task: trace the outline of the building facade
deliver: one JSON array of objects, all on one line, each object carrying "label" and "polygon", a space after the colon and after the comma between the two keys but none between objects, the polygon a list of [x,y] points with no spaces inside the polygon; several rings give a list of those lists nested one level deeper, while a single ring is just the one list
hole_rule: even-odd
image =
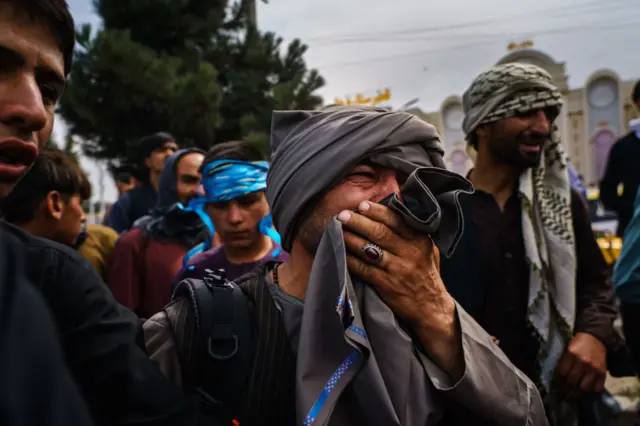
[{"label": "building facade", "polygon": [[[607,69],[598,70],[590,75],[582,88],[570,89],[564,63],[557,62],[545,53],[532,49],[522,49],[509,53],[496,64],[519,62],[534,64],[548,71],[563,94],[564,98],[564,105],[557,123],[565,149],[571,160],[572,164],[588,185],[597,185],[603,174],[609,152],[616,139],[629,131],[629,121],[638,116],[630,98],[635,81],[622,81],[615,72]],[[462,129],[463,113],[461,95],[452,95],[443,101],[439,110],[428,114],[416,108],[410,111],[436,126],[442,138],[446,153],[445,158],[448,167],[453,171],[465,175],[472,166],[474,153],[467,146]]]}]

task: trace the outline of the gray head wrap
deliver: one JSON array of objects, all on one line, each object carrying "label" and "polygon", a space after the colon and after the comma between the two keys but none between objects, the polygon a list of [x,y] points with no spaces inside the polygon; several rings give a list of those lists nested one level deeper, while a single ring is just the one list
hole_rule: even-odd
[{"label": "gray head wrap", "polygon": [[[520,177],[518,188],[522,206],[522,227],[527,262],[530,266],[528,321],[540,344],[538,358],[541,374],[537,381],[549,391],[555,368],[573,334],[576,307],[575,274],[576,269],[575,248],[571,210],[571,196],[567,160],[555,126],[552,121],[549,138],[542,148],[542,155],[539,166],[524,171]],[[468,138],[479,125],[538,110],[551,110],[550,121],[558,117],[562,104],[562,95],[546,71],[534,65],[518,63],[510,63],[494,67],[478,76],[463,96],[463,107],[466,115],[462,126]],[[547,402],[550,413],[557,417],[551,424],[576,425],[575,409],[562,401],[550,396]]]},{"label": "gray head wrap", "polygon": [[[349,170],[363,160],[367,159],[379,165],[395,169],[409,175],[419,167],[436,167],[440,176],[447,175],[447,181],[442,180],[437,187],[430,187],[436,192],[442,184],[453,181],[458,183],[447,191],[466,188],[466,180],[445,171],[442,145],[434,127],[411,114],[402,112],[392,112],[379,108],[332,105],[316,111],[277,111],[273,113],[271,142],[274,153],[267,180],[267,194],[275,227],[283,238],[282,245],[285,250],[290,250],[297,226],[301,218],[316,201],[343,178]],[[441,250],[446,253],[454,247],[452,238],[459,226],[457,214],[442,216],[439,211],[436,217],[431,218],[429,231],[440,236]],[[434,207],[448,208],[450,204],[438,205],[433,198]],[[447,229],[446,233],[439,230],[443,227]]]},{"label": "gray head wrap", "polygon": [[[403,330],[392,311],[366,283],[351,278],[348,271],[341,224],[334,217],[328,224],[315,256],[306,293],[298,344],[296,376],[296,409],[298,424],[339,425],[356,424],[341,417],[345,412],[335,408],[348,386],[359,406],[366,407],[364,424],[375,426],[422,426],[432,424],[443,414],[434,389],[415,350],[410,334]],[[469,181],[444,169],[442,148],[435,128],[410,114],[363,107],[331,106],[317,111],[275,112],[273,118],[272,141],[274,156],[268,176],[267,193],[276,227],[283,237],[283,248],[290,249],[296,227],[303,215],[309,213],[316,200],[328,191],[354,166],[365,158],[377,164],[406,172],[409,176],[401,191],[403,202],[396,196],[389,197],[383,202],[400,214],[409,225],[420,231],[431,234],[443,253],[453,250],[462,230],[462,219],[457,197],[460,191],[472,191]]]}]

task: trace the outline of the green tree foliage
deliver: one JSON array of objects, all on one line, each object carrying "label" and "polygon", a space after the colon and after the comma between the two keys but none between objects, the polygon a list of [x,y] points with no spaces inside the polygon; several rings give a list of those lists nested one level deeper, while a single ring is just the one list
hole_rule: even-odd
[{"label": "green tree foliage", "polygon": [[49,139],[46,144],[45,143],[44,149],[53,150],[58,150],[60,149],[58,144],[52,139]]},{"label": "green tree foliage", "polygon": [[245,138],[264,147],[268,145],[271,113],[274,109],[317,108],[323,101],[313,93],[324,85],[324,80],[316,70],[308,70],[303,59],[307,47],[298,40],[293,40],[285,49],[281,38],[270,32],[261,32],[247,22],[244,1],[238,2],[199,0],[96,0],[93,4],[103,20],[103,28],[93,35],[90,26],[85,25],[78,30],[78,47],[68,87],[58,111],[69,125],[70,135],[82,140],[84,152],[91,157],[110,160],[115,164],[135,161],[134,141],[145,135],[158,131],[167,131],[175,135],[181,145],[194,145],[205,148],[222,141]]},{"label": "green tree foliage", "polygon": [[73,162],[79,165],[79,158],[75,143],[73,137],[69,133],[65,139],[64,147],[62,146],[53,139],[51,138],[48,140],[43,149],[50,150],[59,150],[63,152],[70,157]]},{"label": "green tree foliage", "polygon": [[71,159],[75,164],[80,165],[78,153],[76,148],[76,144],[71,134],[67,134],[65,141],[64,147],[62,149]]}]

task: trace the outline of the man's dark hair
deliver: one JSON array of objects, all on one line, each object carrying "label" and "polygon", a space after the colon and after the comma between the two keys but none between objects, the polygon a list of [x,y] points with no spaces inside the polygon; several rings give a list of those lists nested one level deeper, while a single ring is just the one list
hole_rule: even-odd
[{"label": "man's dark hair", "polygon": [[25,13],[32,21],[46,25],[53,34],[60,49],[63,55],[64,61],[65,75],[70,73],[73,57],[75,41],[75,25],[66,0],[0,0],[1,3],[9,4],[14,11]]},{"label": "man's dark hair", "polygon": [[139,149],[140,159],[143,160],[149,157],[152,153],[155,150],[162,147],[165,143],[175,141],[174,136],[167,132],[158,132],[141,138],[138,142]]},{"label": "man's dark hair", "polygon": [[115,178],[117,182],[127,183],[131,183],[130,182],[132,178],[132,174],[130,172],[123,171],[116,173]]},{"label": "man's dark hair", "polygon": [[467,140],[468,146],[470,146],[474,148],[476,151],[478,148],[478,139],[477,135],[475,131],[474,131],[468,136]]},{"label": "man's dark hair", "polygon": [[229,141],[214,145],[206,155],[201,167],[201,171],[207,164],[217,160],[234,160],[254,162],[255,161],[264,161],[266,156],[253,144],[243,141]]},{"label": "man's dark hair", "polygon": [[67,200],[77,194],[84,200],[91,198],[91,185],[85,173],[66,154],[58,150],[44,150],[39,155],[32,168],[5,199],[2,206],[2,213],[8,222],[20,224],[28,222],[34,218],[39,205],[47,196],[50,191],[57,191]]},{"label": "man's dark hair", "polygon": [[632,100],[636,105],[640,106],[640,80],[638,80],[634,86],[632,92],[632,97],[631,95]]}]

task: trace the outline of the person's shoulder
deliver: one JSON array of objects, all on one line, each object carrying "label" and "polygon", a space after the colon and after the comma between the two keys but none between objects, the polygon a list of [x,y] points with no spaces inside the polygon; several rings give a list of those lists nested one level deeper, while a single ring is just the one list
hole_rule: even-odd
[{"label": "person's shoulder", "polygon": [[94,279],[101,281],[98,277],[93,277],[95,272],[89,261],[76,251],[71,248],[53,241],[33,236],[14,226],[0,220],[0,252],[6,250],[14,256],[14,260],[23,265],[19,268],[24,279],[32,282],[39,288],[51,290],[48,284],[57,283],[64,283],[76,288],[79,281],[86,285]]},{"label": "person's shoulder", "polygon": [[114,241],[118,239],[118,233],[113,229],[107,226],[102,225],[98,224],[87,224],[87,232],[90,237],[96,238],[102,241]]},{"label": "person's shoulder", "polygon": [[[86,266],[84,259],[76,250],[66,246],[50,240],[34,236],[19,228],[4,221],[0,221],[0,240],[6,248],[13,249],[20,247],[30,252],[46,252],[51,254],[56,258],[78,264],[80,266]],[[32,264],[39,264],[46,259],[43,257]]]},{"label": "person's shoulder", "polygon": [[119,237],[118,233],[111,228],[103,225],[89,224],[87,227],[87,237],[85,242],[79,247],[78,251],[86,257],[86,250],[91,248],[101,250],[111,250],[115,245]]},{"label": "person's shoulder", "polygon": [[622,149],[626,149],[633,145],[638,145],[638,139],[634,132],[630,132],[626,134],[619,137],[617,141],[613,145],[611,149],[614,150],[619,151]]},{"label": "person's shoulder", "polygon": [[130,200],[136,200],[141,198],[154,197],[158,194],[156,192],[154,188],[148,184],[142,184],[133,188],[124,194],[122,197],[123,199],[126,195]]},{"label": "person's shoulder", "polygon": [[138,244],[143,239],[145,235],[145,231],[140,228],[133,228],[120,235],[117,241],[117,246],[124,245],[134,245]]},{"label": "person's shoulder", "polygon": [[[290,255],[281,248],[276,248],[278,249],[272,251],[269,257],[265,258],[266,261],[273,260],[280,263],[283,263],[287,261]],[[273,253],[279,249],[280,251],[277,256],[273,257]]]},{"label": "person's shoulder", "polygon": [[0,242],[3,246],[18,245],[28,245],[33,237],[29,234],[18,227],[7,222],[3,220],[0,220]]},{"label": "person's shoulder", "polygon": [[148,185],[140,185],[133,188],[125,193],[121,195],[114,205],[115,206],[117,205],[122,207],[129,206],[135,203],[139,200],[144,199],[155,196],[155,190]]},{"label": "person's shoulder", "polygon": [[133,188],[132,188],[124,194],[123,194],[121,198],[123,198],[126,196],[130,197],[134,197],[139,194],[145,192],[146,186],[144,185],[138,185]]},{"label": "person's shoulder", "polygon": [[100,235],[114,236],[118,237],[118,233],[116,231],[109,227],[101,224],[87,224],[87,232]]},{"label": "person's shoulder", "polygon": [[136,189],[134,188],[129,191],[121,195],[112,206],[112,209],[123,208],[131,203],[131,193]]},{"label": "person's shoulder", "polygon": [[223,249],[223,245],[219,245],[212,248],[197,254],[193,258],[189,260],[188,265],[193,266],[197,268],[202,267],[211,262],[214,262],[222,256],[224,256]]}]

